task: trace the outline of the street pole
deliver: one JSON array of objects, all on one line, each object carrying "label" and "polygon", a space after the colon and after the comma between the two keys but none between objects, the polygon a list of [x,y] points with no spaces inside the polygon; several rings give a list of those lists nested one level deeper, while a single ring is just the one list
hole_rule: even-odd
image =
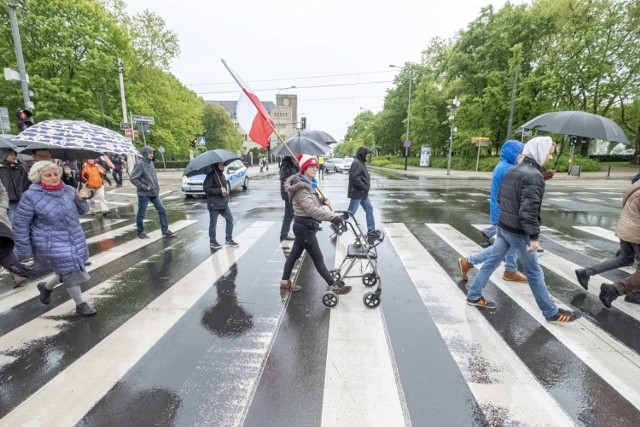
[{"label": "street pole", "polygon": [[8,7],[10,20],[18,69],[20,75],[21,85],[23,96],[24,107],[31,109],[33,108],[30,98],[26,73],[23,55],[17,17],[17,9],[18,5],[13,1],[8,1]]},{"label": "street pole", "polygon": [[[414,70],[410,69],[409,88],[408,96],[409,96],[408,102],[407,123],[406,140],[409,141],[410,121],[411,102],[412,90],[413,71]],[[408,163],[409,148],[405,146],[405,155],[404,170],[407,171]]]},{"label": "street pole", "polygon": [[513,118],[515,105],[515,101],[517,90],[517,84],[519,76],[519,71],[520,67],[518,63],[518,66],[516,67],[514,76],[511,96],[509,113],[507,133],[506,138],[507,140],[511,139],[512,128],[513,122]]},{"label": "street pole", "polygon": [[449,116],[450,128],[449,148],[448,157],[448,162],[446,175],[450,175],[451,166],[452,158],[452,153],[453,135],[455,131],[453,124],[457,112],[457,108],[458,108],[460,104],[458,99],[459,98],[455,97],[450,106],[451,111],[451,115]]}]

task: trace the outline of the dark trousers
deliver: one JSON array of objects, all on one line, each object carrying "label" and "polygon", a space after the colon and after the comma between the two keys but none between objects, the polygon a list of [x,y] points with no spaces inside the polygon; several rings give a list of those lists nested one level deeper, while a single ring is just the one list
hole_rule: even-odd
[{"label": "dark trousers", "polygon": [[289,231],[294,215],[293,206],[290,200],[287,198],[285,201],[285,211],[282,225],[280,235],[280,241],[284,240],[288,235]]},{"label": "dark trousers", "polygon": [[122,170],[120,169],[113,169],[112,171],[112,175],[117,186],[122,186]]},{"label": "dark trousers", "polygon": [[142,233],[144,229],[143,221],[146,214],[146,210],[149,202],[153,204],[157,211],[159,216],[161,226],[161,230],[163,234],[168,230],[168,222],[165,209],[163,205],[162,201],[159,196],[138,196],[138,209],[136,217],[136,225],[138,234]]},{"label": "dark trousers", "polygon": [[587,273],[591,276],[615,269],[632,265],[636,256],[640,256],[640,245],[621,240],[620,241],[620,253],[618,257],[609,259],[597,264],[591,266],[587,268]]},{"label": "dark trousers", "polygon": [[209,231],[209,235],[210,243],[216,242],[216,234],[217,220],[219,215],[223,217],[226,221],[225,234],[226,241],[232,240],[233,224],[233,217],[229,208],[228,207],[224,209],[210,209],[209,212],[210,218]]},{"label": "dark trousers", "polygon": [[316,230],[300,224],[294,221],[293,230],[295,238],[290,254],[285,263],[282,280],[289,280],[295,263],[300,257],[305,249],[313,261],[316,269],[329,286],[333,285],[334,281],[324,262],[323,255],[320,249],[316,236]]}]

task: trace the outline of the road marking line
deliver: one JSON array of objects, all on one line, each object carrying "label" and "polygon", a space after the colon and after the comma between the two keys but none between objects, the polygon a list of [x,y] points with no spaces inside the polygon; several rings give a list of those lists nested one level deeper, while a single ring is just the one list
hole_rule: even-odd
[{"label": "road marking line", "polygon": [[255,223],[239,235],[238,239],[244,242],[242,246],[217,251],[139,312],[37,391],[2,419],[3,424],[15,426],[20,425],[34,425],[65,426],[77,424],[82,418],[153,346],[195,303],[211,289],[211,283],[219,278],[264,235],[273,222],[261,221]]},{"label": "road marking line", "polygon": [[[359,278],[347,279],[346,283],[355,287],[349,295],[339,297],[339,303],[330,315],[325,380],[323,398],[322,426],[362,425],[375,426],[406,425],[397,385],[391,348],[388,342],[380,308],[374,309],[367,308],[362,301],[362,283]],[[336,245],[335,268],[339,267],[346,254],[347,240],[352,241],[353,234],[349,233],[339,237]],[[375,381],[371,381],[374,374]]]},{"label": "road marking line", "polygon": [[[496,271],[491,276],[491,281],[560,341],[564,345],[633,405],[640,410],[640,390],[637,386],[640,382],[640,355],[613,338],[607,332],[596,326],[583,317],[568,325],[555,324],[546,321],[542,315],[534,299],[528,286],[502,280],[501,274]],[[434,232],[452,248],[464,257],[479,251],[480,247],[454,228],[447,224],[427,224]],[[558,300],[551,296],[557,305]]]},{"label": "road marking line", "polygon": [[597,236],[614,242],[619,243],[619,239],[618,238],[613,231],[604,229],[600,227],[584,226],[572,226],[576,229],[588,233],[592,234]]},{"label": "road marking line", "polygon": [[[149,239],[136,239],[102,252],[90,258],[92,264],[86,268],[90,272],[152,243],[161,239],[162,237],[160,229],[149,233]],[[0,300],[0,315],[16,306],[36,297],[38,294],[35,281],[31,281],[28,285],[18,288],[3,294]],[[189,226],[197,222],[197,220],[182,220],[171,225],[174,232]],[[38,281],[48,281],[54,274],[50,274],[38,279]]]},{"label": "road marking line", "polygon": [[527,367],[481,313],[476,308],[468,306],[464,295],[445,271],[404,224],[387,224],[387,235],[449,350],[487,419],[487,425],[527,425],[547,423],[551,425],[573,425],[571,419],[548,392],[540,384]]}]

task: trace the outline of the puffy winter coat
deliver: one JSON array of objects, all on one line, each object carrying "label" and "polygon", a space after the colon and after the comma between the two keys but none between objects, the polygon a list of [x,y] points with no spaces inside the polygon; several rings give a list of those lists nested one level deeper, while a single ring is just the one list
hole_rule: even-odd
[{"label": "puffy winter coat", "polygon": [[318,221],[329,221],[338,215],[329,210],[323,208],[323,204],[317,192],[313,190],[308,181],[304,178],[302,174],[298,173],[290,177],[285,184],[285,188],[292,202],[295,216],[312,218]]},{"label": "puffy winter coat", "polygon": [[143,146],[140,151],[142,157],[134,167],[130,177],[130,181],[137,189],[138,196],[144,196],[151,197],[159,195],[159,185],[153,161],[148,159],[148,154],[153,153],[154,149],[148,146]]},{"label": "puffy winter coat", "polygon": [[620,240],[632,243],[640,244],[640,182],[635,182],[625,193],[623,199],[623,207],[618,224],[616,228],[616,233]]},{"label": "puffy winter coat", "polygon": [[366,157],[370,151],[367,147],[360,147],[356,153],[356,157],[352,163],[350,168],[349,175],[348,192],[347,197],[351,199],[362,199],[367,198],[370,187],[370,175],[365,165]]},{"label": "puffy winter coat", "polygon": [[206,176],[203,185],[203,191],[205,192],[207,199],[207,206],[209,210],[222,210],[227,208],[229,203],[230,195],[228,192],[226,197],[222,195],[222,188],[227,188],[227,181],[223,171],[218,170],[214,164],[214,170]]},{"label": "puffy winter coat", "polygon": [[103,187],[104,182],[104,175],[106,172],[101,166],[96,163],[92,164],[86,163],[83,167],[81,173],[82,179],[85,184],[87,188],[94,189],[98,189]]},{"label": "puffy winter coat", "polygon": [[501,151],[500,160],[493,171],[491,190],[490,209],[490,221],[492,225],[496,225],[498,223],[500,211],[498,196],[503,179],[508,170],[515,166],[518,155],[523,151],[524,144],[515,140],[507,140],[503,145]]},{"label": "puffy winter coat", "polygon": [[505,176],[499,192],[500,211],[498,225],[507,231],[516,234],[528,236],[532,240],[537,240],[540,232],[540,210],[545,188],[545,182],[539,166],[531,157],[525,157],[522,162],[508,171]]},{"label": "puffy winter coat", "polygon": [[38,268],[45,268],[53,271],[57,274],[67,274],[82,268],[88,259],[88,249],[85,236],[79,221],[79,216],[88,211],[88,202],[77,198],[75,189],[66,185],[60,190],[45,190],[37,184],[32,184],[30,188],[24,193],[19,203],[14,220],[13,229],[15,245],[14,251],[20,259],[33,257]]}]

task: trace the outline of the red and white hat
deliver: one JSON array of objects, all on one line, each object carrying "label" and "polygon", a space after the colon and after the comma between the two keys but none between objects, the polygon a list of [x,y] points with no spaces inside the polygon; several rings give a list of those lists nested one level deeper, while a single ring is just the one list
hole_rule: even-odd
[{"label": "red and white hat", "polygon": [[318,160],[315,156],[307,155],[308,154],[299,153],[297,157],[300,168],[300,173],[304,173],[307,167],[312,166],[317,166],[319,165]]}]

